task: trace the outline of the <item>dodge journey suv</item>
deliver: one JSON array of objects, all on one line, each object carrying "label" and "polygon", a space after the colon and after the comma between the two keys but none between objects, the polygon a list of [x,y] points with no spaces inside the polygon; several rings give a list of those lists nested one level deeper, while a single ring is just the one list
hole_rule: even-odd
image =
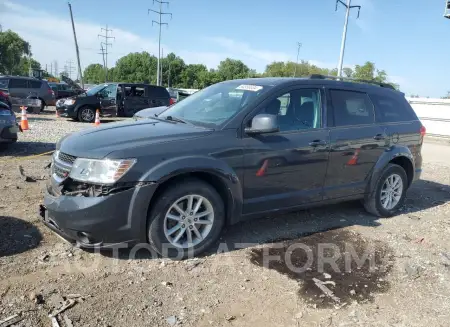
[{"label": "dodge journey suv", "polygon": [[44,223],[55,232],[82,247],[107,247],[115,244],[148,242],[154,250],[167,257],[198,255],[214,243],[225,225],[274,212],[289,211],[310,206],[349,200],[362,200],[367,211],[376,216],[385,217],[394,215],[404,203],[407,190],[421,175],[421,150],[425,129],[402,94],[389,85],[342,81],[319,75],[306,78],[271,78],[232,80],[210,86],[173,105],[145,118],[106,125],[77,132],[60,139],[53,157],[50,181],[40,210]]}]

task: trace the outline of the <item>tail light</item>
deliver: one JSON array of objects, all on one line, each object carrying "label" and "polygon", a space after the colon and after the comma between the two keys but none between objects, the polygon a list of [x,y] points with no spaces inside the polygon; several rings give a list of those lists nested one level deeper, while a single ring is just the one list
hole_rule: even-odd
[{"label": "tail light", "polygon": [[172,98],[170,98],[169,103],[169,105],[171,105],[175,104],[176,101]]},{"label": "tail light", "polygon": [[422,125],[420,129],[421,138],[422,136],[423,138],[426,134],[426,130],[425,126]]},{"label": "tail light", "polygon": [[53,97],[55,95],[54,91],[50,88],[48,89],[48,93],[52,95]]}]

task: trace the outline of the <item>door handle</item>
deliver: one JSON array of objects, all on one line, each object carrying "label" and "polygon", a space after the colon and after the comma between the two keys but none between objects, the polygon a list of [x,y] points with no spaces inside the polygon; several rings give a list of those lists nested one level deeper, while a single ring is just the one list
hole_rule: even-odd
[{"label": "door handle", "polygon": [[383,134],[378,134],[374,136],[373,139],[376,140],[383,140],[387,137]]},{"label": "door handle", "polygon": [[323,140],[314,140],[309,143],[309,146],[315,147],[319,146],[323,146],[327,145],[327,142]]}]

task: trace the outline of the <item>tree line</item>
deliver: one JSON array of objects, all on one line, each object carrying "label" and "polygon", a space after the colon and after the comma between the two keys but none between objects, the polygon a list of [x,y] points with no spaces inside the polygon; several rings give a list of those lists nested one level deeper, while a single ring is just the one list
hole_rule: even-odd
[{"label": "tree line", "polygon": [[[220,62],[216,69],[208,69],[204,64],[186,64],[182,58],[172,53],[161,59],[162,73],[161,77],[163,86],[200,89],[225,80],[243,78],[266,77],[299,77],[313,74],[332,75],[337,76],[337,69],[322,68],[303,60],[297,63],[291,61],[283,62],[273,62],[267,65],[263,73],[259,73],[249,67],[240,60],[228,58]],[[19,75],[28,76],[30,67],[34,69],[42,69],[41,64],[32,58],[31,45],[12,30],[0,31],[0,74]],[[132,53],[120,58],[113,67],[108,69],[108,81],[113,82],[144,83],[156,84],[157,57],[146,52]],[[367,62],[362,65],[357,65],[352,68],[348,67],[343,69],[344,76],[357,79],[378,81],[386,83],[388,79],[387,73],[383,70],[378,70],[373,62]],[[100,64],[90,64],[84,70],[84,83],[96,84],[105,82],[105,68]],[[53,77],[48,72],[44,72],[44,76]],[[399,85],[394,85],[397,89]]]},{"label": "tree line", "polygon": [[[204,64],[186,64],[182,58],[171,52],[166,57],[161,59],[162,75],[161,81],[164,86],[200,89],[218,82],[231,79],[265,77],[299,77],[314,74],[337,76],[337,69],[322,68],[303,60],[297,63],[291,61],[283,62],[273,62],[267,65],[263,73],[259,73],[249,67],[240,60],[228,58],[220,62],[216,69],[208,69]],[[114,67],[108,69],[108,82],[120,82],[139,83],[146,82],[152,84],[156,84],[157,57],[145,52],[131,53],[119,59]],[[342,70],[345,77],[387,83],[388,75],[384,70],[378,70],[373,62],[367,62],[363,65],[357,65],[353,68],[347,67]],[[101,64],[92,64],[86,67],[83,74],[85,83],[91,83],[95,84],[105,82],[106,71]],[[400,88],[395,83],[393,87]]]}]

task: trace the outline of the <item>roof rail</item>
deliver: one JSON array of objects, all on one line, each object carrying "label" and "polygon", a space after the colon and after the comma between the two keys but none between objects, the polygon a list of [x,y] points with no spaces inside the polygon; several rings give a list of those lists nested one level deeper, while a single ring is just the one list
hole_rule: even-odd
[{"label": "roof rail", "polygon": [[331,76],[319,74],[312,74],[307,77],[307,78],[312,79],[326,79],[337,80],[353,82],[365,83],[370,84],[377,85],[381,87],[388,88],[395,90],[395,89],[391,84],[379,82],[372,80],[357,79],[345,77]]}]

